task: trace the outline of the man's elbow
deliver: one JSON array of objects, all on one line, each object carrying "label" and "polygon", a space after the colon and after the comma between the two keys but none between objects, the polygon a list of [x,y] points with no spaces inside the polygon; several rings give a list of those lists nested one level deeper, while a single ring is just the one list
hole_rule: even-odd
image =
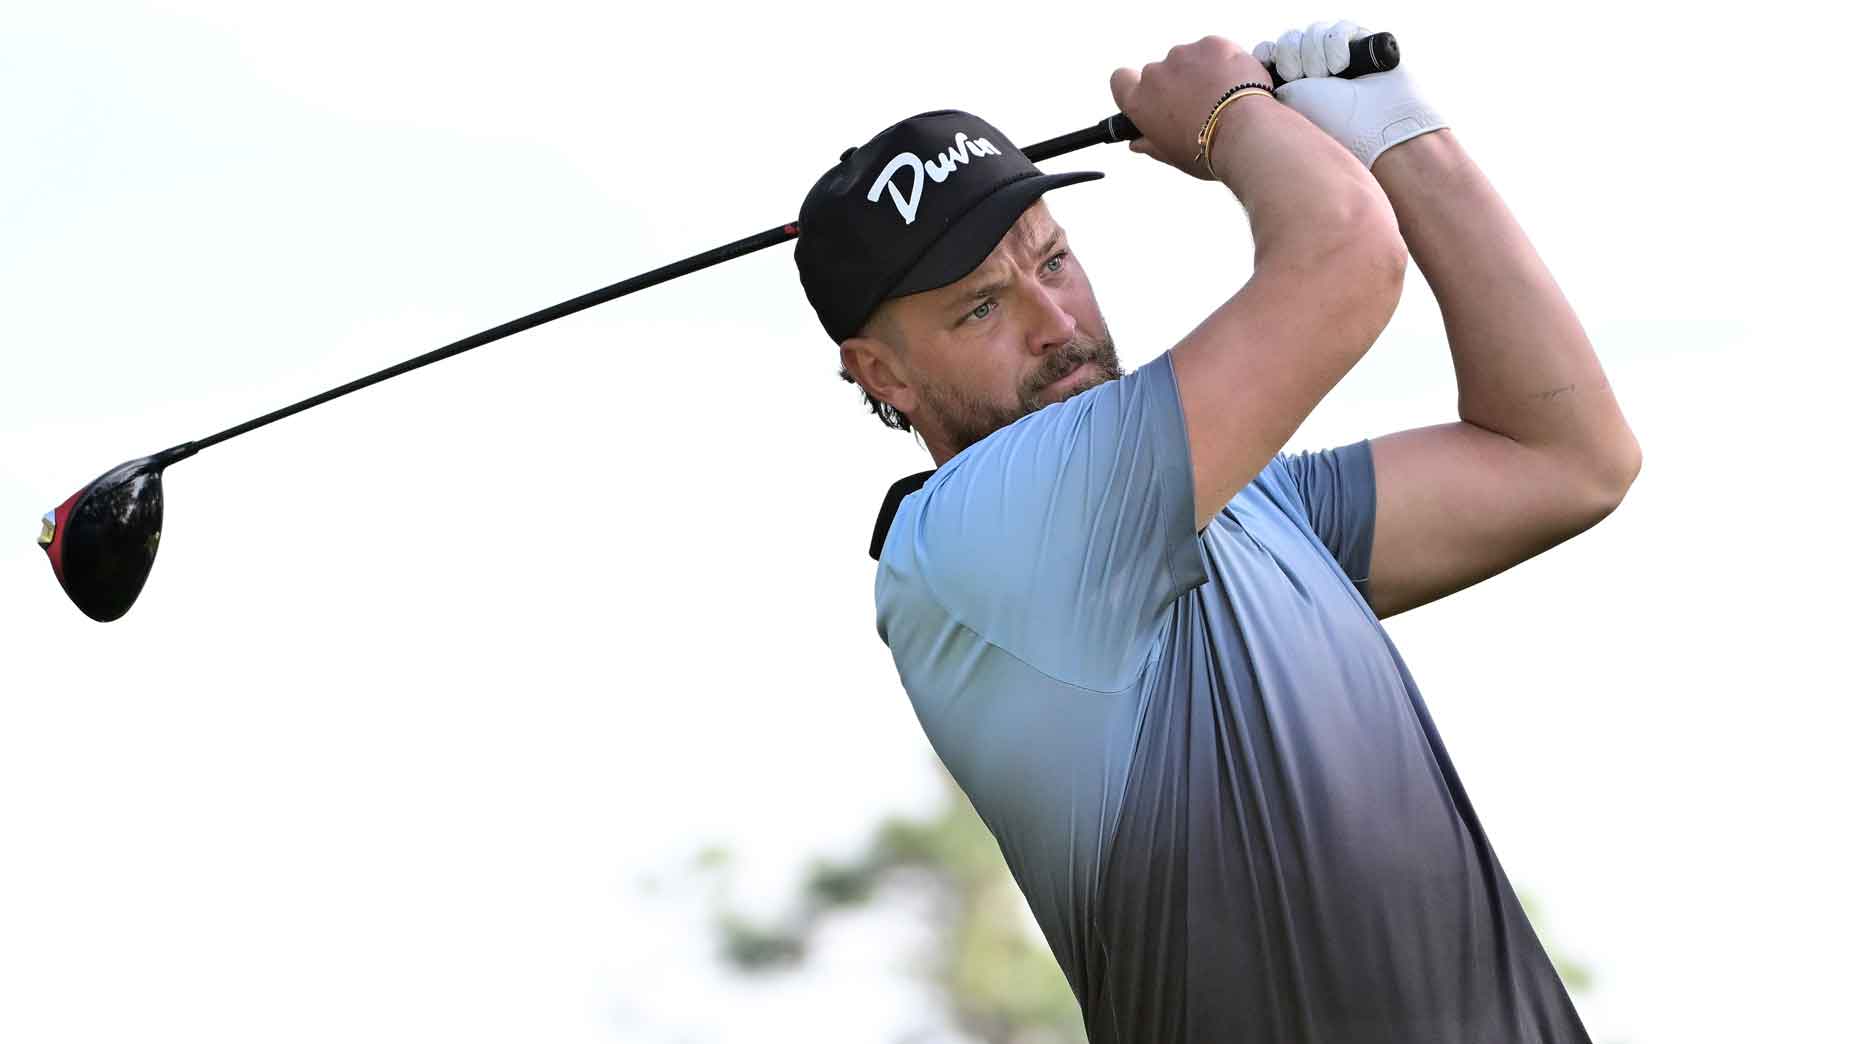
[{"label": "man's elbow", "polygon": [[1356,254],[1374,279],[1374,284],[1382,289],[1389,287],[1395,292],[1402,287],[1405,271],[1409,263],[1409,249],[1400,230],[1397,217],[1390,203],[1381,192],[1363,192],[1351,209],[1350,217],[1339,226],[1346,229],[1346,240],[1357,247]]},{"label": "man's elbow", "polygon": [[1642,450],[1635,437],[1627,431],[1622,437],[1591,470],[1587,486],[1595,522],[1609,515],[1620,506],[1642,468]]},{"label": "man's elbow", "polygon": [[1410,260],[1407,246],[1394,225],[1381,229],[1374,223],[1362,223],[1361,232],[1349,246],[1347,270],[1341,278],[1351,291],[1351,304],[1358,314],[1371,323],[1374,335],[1366,341],[1368,347],[1392,317],[1401,299],[1405,275]]},{"label": "man's elbow", "polygon": [[1373,253],[1371,262],[1382,292],[1385,296],[1383,301],[1388,322],[1401,299],[1405,276],[1410,260],[1408,246],[1394,228],[1386,241],[1381,242]]}]

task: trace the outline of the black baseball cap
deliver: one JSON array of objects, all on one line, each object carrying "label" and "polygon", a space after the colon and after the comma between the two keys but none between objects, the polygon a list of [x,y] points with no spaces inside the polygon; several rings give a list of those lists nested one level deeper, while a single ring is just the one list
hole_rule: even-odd
[{"label": "black baseball cap", "polygon": [[977,269],[1027,208],[1050,189],[1104,177],[1100,172],[1045,174],[994,126],[964,111],[942,110],[912,116],[881,131],[866,144],[844,151],[838,162],[817,181],[801,205],[795,259],[806,295],[834,343],[855,335],[884,300],[950,285]]}]

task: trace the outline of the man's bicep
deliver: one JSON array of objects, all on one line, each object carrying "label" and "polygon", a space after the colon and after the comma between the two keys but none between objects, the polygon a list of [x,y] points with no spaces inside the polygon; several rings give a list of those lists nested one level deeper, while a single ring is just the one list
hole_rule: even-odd
[{"label": "man's bicep", "polygon": [[1610,508],[1601,492],[1573,462],[1466,422],[1455,422],[1400,432],[1371,440],[1377,493],[1376,533],[1371,555],[1369,601],[1376,614],[1383,619],[1478,583],[1564,541],[1599,521]]},{"label": "man's bicep", "polygon": [[1325,546],[1363,597],[1368,597],[1371,553],[1375,542],[1376,514],[1375,475],[1371,445],[1364,440],[1347,446],[1280,456],[1281,466],[1288,473],[1314,536]]},{"label": "man's bicep", "polygon": [[1258,268],[1244,287],[1171,350],[1190,437],[1197,522],[1201,527],[1267,466],[1319,402],[1350,369],[1380,333],[1397,302],[1403,267],[1403,247],[1391,252],[1365,241],[1298,264],[1281,262]]}]

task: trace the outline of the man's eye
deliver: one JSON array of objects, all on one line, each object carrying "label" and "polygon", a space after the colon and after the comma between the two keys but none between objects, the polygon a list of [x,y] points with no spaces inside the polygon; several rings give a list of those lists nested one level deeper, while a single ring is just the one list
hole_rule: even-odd
[{"label": "man's eye", "polygon": [[970,319],[984,319],[996,306],[996,302],[989,299],[968,313],[965,318]]},{"label": "man's eye", "polygon": [[1045,262],[1045,270],[1054,273],[1062,271],[1068,256],[1068,251],[1063,251],[1054,255]]}]

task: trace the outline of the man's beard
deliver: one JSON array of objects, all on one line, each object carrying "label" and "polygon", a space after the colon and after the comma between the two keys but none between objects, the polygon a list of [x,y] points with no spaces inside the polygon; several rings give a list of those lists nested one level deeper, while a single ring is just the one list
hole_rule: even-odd
[{"label": "man's beard", "polygon": [[1048,388],[1084,364],[1095,363],[1100,372],[1085,377],[1062,395],[1064,399],[1123,376],[1111,336],[1105,332],[1101,339],[1078,338],[1048,356],[1042,365],[1020,384],[1016,402],[1009,405],[974,398],[957,388],[924,384],[919,391],[952,444],[953,453],[960,452],[999,429],[1051,403],[1040,398]]}]

